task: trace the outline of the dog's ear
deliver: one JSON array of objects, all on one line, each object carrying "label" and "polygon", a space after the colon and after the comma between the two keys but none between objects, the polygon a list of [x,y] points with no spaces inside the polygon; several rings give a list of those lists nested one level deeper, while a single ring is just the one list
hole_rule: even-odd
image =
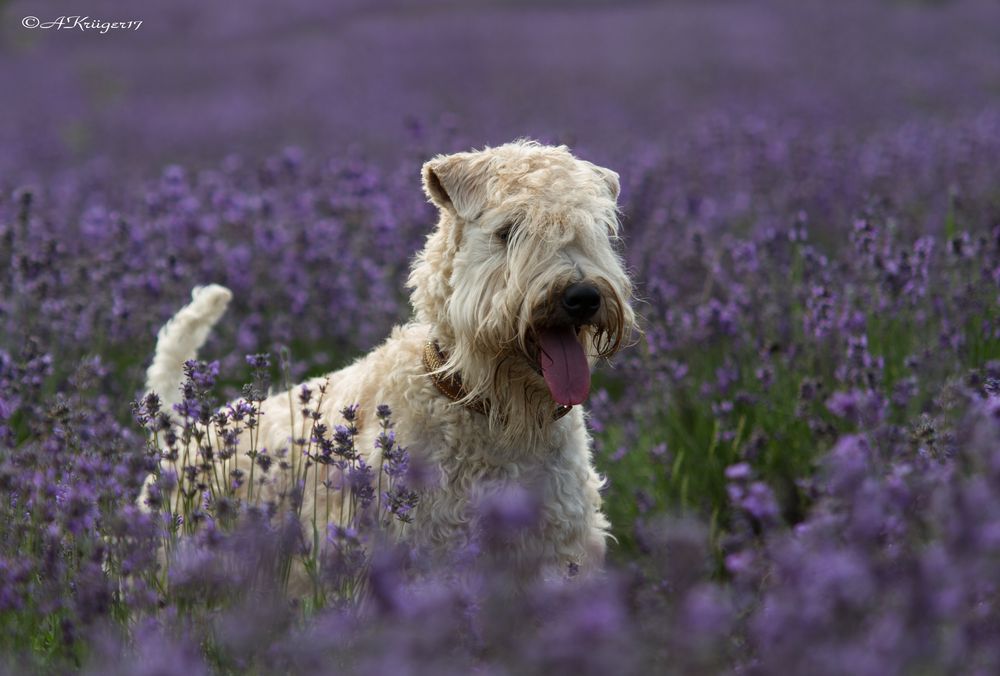
[{"label": "dog's ear", "polygon": [[613,171],[600,166],[594,165],[595,172],[599,175],[606,185],[613,198],[616,202],[620,194],[620,187],[619,174]]},{"label": "dog's ear", "polygon": [[442,210],[446,210],[467,220],[475,219],[482,210],[486,196],[486,191],[482,168],[473,153],[458,153],[451,155],[440,155],[424,164],[422,170],[423,187],[430,200]]}]

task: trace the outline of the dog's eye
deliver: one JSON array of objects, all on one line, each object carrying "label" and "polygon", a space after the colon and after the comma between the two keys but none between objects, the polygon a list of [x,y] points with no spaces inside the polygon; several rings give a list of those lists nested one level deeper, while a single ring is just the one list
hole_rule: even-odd
[{"label": "dog's eye", "polygon": [[497,238],[505,244],[507,244],[509,240],[511,233],[513,229],[513,223],[505,223],[499,228],[494,233]]}]

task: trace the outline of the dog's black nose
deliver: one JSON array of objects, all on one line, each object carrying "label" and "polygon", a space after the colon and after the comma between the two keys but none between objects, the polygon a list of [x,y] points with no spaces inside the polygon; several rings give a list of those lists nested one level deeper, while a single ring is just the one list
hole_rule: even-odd
[{"label": "dog's black nose", "polygon": [[594,316],[600,307],[601,297],[597,287],[587,283],[575,283],[567,287],[563,294],[562,303],[564,308],[573,320],[582,322],[588,320]]}]

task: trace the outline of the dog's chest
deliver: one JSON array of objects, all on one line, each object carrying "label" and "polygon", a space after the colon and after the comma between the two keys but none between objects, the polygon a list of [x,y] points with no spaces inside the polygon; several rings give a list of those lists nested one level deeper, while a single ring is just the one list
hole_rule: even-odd
[{"label": "dog's chest", "polygon": [[586,447],[577,448],[569,442],[572,436],[559,429],[537,447],[514,449],[498,445],[486,424],[479,429],[463,429],[459,432],[440,428],[410,446],[419,462],[425,462],[430,472],[436,474],[431,486],[427,486],[422,493],[417,522],[423,538],[440,544],[465,542],[474,535],[478,514],[485,507],[535,511],[538,521],[537,536],[556,540],[569,539],[585,520],[584,493],[588,475],[586,471]]}]

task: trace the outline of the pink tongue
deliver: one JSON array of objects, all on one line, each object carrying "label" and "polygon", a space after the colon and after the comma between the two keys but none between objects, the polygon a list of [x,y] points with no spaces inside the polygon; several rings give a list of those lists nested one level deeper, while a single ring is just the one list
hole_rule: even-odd
[{"label": "pink tongue", "polygon": [[572,327],[542,329],[539,333],[541,352],[540,362],[542,373],[553,398],[558,404],[571,405],[582,403],[589,393],[590,379],[590,369],[582,346],[578,340]]}]

